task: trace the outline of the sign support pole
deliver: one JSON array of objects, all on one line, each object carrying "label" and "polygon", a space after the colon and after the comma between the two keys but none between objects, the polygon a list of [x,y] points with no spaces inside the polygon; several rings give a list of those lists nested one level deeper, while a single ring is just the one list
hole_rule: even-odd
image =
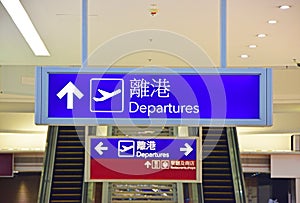
[{"label": "sign support pole", "polygon": [[[177,183],[177,193],[178,201],[180,202],[184,202],[183,184],[184,183],[178,182]],[[188,126],[180,126],[176,127],[178,128],[177,130],[178,132],[177,136],[180,137],[188,137]]]},{"label": "sign support pole", "polygon": [[87,55],[88,51],[88,35],[87,37],[88,31],[87,32],[88,26],[88,3],[87,1],[89,0],[82,0],[82,53],[81,64],[82,68],[86,68],[88,64],[88,59]]},{"label": "sign support pole", "polygon": [[227,66],[227,26],[226,28],[227,20],[227,14],[226,7],[227,5],[226,0],[220,0],[220,51],[221,49],[220,58],[221,68],[226,68]]},{"label": "sign support pole", "polygon": [[[88,24],[87,25],[88,17],[88,0],[82,0],[82,37],[82,43],[81,52],[82,50],[81,57],[81,68],[86,68],[88,63],[87,62],[88,44],[88,38],[87,34]],[[88,191],[91,186],[92,188],[92,184],[91,183],[83,182],[82,189],[82,197],[81,201],[83,202],[87,201],[88,195]],[[87,138],[88,127],[86,126],[85,128],[86,132],[85,139]],[[86,177],[87,170],[85,165],[84,173],[84,177]]]}]

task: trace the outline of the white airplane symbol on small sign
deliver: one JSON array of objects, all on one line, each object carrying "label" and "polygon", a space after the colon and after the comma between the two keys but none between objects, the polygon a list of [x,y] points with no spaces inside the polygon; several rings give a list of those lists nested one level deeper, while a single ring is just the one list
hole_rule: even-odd
[{"label": "white airplane symbol on small sign", "polygon": [[124,152],[128,151],[135,148],[134,147],[133,145],[127,147],[127,146],[122,145],[122,148],[124,149],[119,149],[120,152]]},{"label": "white airplane symbol on small sign", "polygon": [[98,92],[102,94],[102,97],[101,98],[93,97],[93,100],[96,102],[104,101],[117,95],[121,93],[121,89],[118,89],[112,92],[107,92],[103,90],[99,89],[98,88]]}]

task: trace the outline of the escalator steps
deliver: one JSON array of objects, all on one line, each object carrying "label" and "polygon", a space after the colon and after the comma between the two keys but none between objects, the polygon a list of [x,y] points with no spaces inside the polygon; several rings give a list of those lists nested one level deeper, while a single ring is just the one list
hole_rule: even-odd
[{"label": "escalator steps", "polygon": [[84,136],[84,127],[78,128],[77,126],[76,128],[69,126],[60,126],[57,141],[54,168],[52,182],[51,194],[50,201],[52,203],[61,202],[68,203],[76,203],[81,202],[82,196],[82,189],[84,169],[84,148],[83,144]]},{"label": "escalator steps", "polygon": [[223,202],[234,203],[235,201],[232,178],[231,169],[227,139],[225,128],[203,128],[202,147],[202,152],[203,160],[202,164],[203,168],[203,193],[205,202],[214,203],[219,203]]}]

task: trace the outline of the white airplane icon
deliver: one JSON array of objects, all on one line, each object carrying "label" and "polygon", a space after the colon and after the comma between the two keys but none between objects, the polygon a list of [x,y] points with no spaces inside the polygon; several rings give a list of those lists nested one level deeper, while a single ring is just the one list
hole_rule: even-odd
[{"label": "white airplane icon", "polygon": [[118,89],[112,92],[107,92],[103,90],[99,89],[98,88],[98,92],[102,94],[102,97],[101,98],[93,97],[93,99],[95,102],[104,101],[110,98],[112,98],[112,97],[117,95],[121,93],[121,89]]},{"label": "white airplane icon", "polygon": [[134,146],[133,145],[129,146],[122,145],[122,148],[124,149],[119,149],[120,152],[125,152],[129,150],[134,148]]}]

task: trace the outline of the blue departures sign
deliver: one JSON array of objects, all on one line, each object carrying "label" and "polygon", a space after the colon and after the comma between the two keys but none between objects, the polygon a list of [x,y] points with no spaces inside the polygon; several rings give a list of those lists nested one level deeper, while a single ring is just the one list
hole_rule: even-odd
[{"label": "blue departures sign", "polygon": [[131,124],[204,124],[267,125],[271,124],[271,89],[270,84],[271,74],[268,69],[228,69],[219,71],[206,69],[194,70],[182,69],[163,72],[126,72],[122,69],[114,69],[103,72],[99,69],[92,69],[84,70],[67,68],[69,69],[37,68],[38,84],[37,95],[43,98],[36,101],[43,104],[36,104],[36,123],[41,124],[45,123],[52,124],[66,123],[91,124],[110,124],[117,123],[130,125]]}]

